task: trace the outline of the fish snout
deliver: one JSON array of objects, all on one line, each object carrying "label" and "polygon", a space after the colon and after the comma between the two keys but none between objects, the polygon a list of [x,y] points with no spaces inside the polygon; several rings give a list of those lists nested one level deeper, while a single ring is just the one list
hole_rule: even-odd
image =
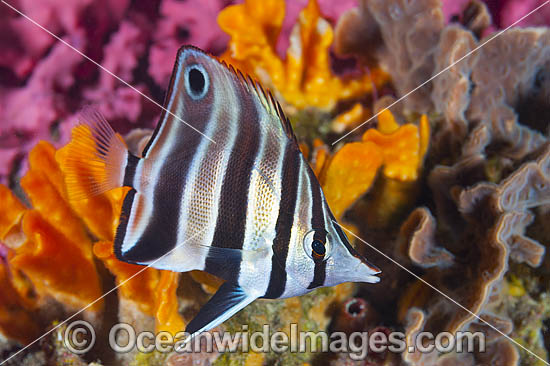
[{"label": "fish snout", "polygon": [[366,266],[371,273],[373,275],[380,274],[382,271],[377,267],[368,261],[361,255],[357,255],[357,257],[359,260],[359,262],[356,267],[365,266]]},{"label": "fish snout", "polygon": [[331,277],[332,282],[336,284],[344,282],[355,282],[376,283],[380,281],[380,278],[375,276],[382,271],[370,263],[359,254],[353,255],[347,255],[340,258],[340,259],[335,267]]},{"label": "fish snout", "polygon": [[366,259],[360,256],[356,265],[352,270],[354,278],[353,282],[359,282],[376,283],[380,281],[380,278],[375,276],[381,273],[381,270],[367,261]]}]

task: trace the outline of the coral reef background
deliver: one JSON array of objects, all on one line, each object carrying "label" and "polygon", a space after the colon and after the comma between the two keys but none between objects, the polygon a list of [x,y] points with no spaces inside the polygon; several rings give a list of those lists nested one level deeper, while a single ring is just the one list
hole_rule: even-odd
[{"label": "coral reef background", "polygon": [[[19,15],[3,5],[3,10],[0,15],[2,35],[0,41],[2,52],[0,59],[0,182],[6,183],[11,175],[24,172],[26,164],[25,154],[41,139],[55,142],[58,147],[68,142],[70,129],[78,111],[85,104],[94,103],[111,123],[125,133],[135,127],[153,127],[160,113],[157,107]],[[50,1],[43,3],[14,0],[11,4],[130,84],[162,104],[164,92],[167,88],[177,49],[186,43],[218,55],[226,48],[229,38],[216,23],[219,11],[234,1],[230,0],[156,0],[140,2],[104,0],[100,1],[78,0],[68,5],[62,1]],[[290,31],[307,0],[288,2],[276,51],[282,54],[287,50]],[[325,16],[334,22],[344,10],[348,9],[356,3],[350,0],[340,1],[336,4],[327,0],[319,2]]]},{"label": "coral reef background", "polygon": [[[487,353],[436,353],[370,354],[365,361],[353,361],[347,353],[259,354],[139,354],[116,354],[99,345],[83,358],[72,354],[59,341],[63,326],[10,361],[14,364],[153,364],[184,365],[234,364],[435,365],[543,365],[542,361],[502,337],[500,331],[548,362],[550,344],[550,260],[548,255],[550,208],[550,5],[544,7],[395,105],[389,105],[544,2],[535,0],[340,0],[255,0],[56,1],[13,0],[11,4],[161,105],[178,48],[185,43],[200,47],[256,78],[277,96],[293,125],[303,151],[321,182],[330,206],[346,228],[416,274],[416,278],[356,239],[355,245],[383,270],[381,283],[375,286],[346,284],[289,300],[255,302],[217,330],[221,332],[237,331],[246,322],[252,331],[269,322],[275,330],[288,331],[288,323],[298,323],[301,330],[358,331],[405,331],[409,343],[420,331],[483,331],[487,336]],[[180,331],[221,282],[201,272],[178,274],[118,262],[111,251],[124,188],[81,203],[68,200],[63,178],[71,132],[83,105],[95,104],[135,152],[145,144],[161,112],[158,107],[8,8],[0,4],[0,242],[0,361],[119,284],[120,288],[79,315],[103,331],[119,320],[130,323],[139,330]],[[417,279],[425,280],[495,327],[499,333]],[[353,128],[380,111],[376,119],[360,129]],[[352,130],[352,134],[333,146],[333,142]]]}]

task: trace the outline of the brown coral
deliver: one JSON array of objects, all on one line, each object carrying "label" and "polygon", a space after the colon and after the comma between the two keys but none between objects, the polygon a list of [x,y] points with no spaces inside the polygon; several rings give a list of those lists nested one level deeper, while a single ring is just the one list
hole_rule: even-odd
[{"label": "brown coral", "polygon": [[[548,96],[550,92],[545,71],[550,63],[550,57],[544,46],[550,42],[550,30],[541,28],[525,29],[511,29],[488,42],[490,34],[478,42],[473,34],[487,26],[489,21],[487,8],[480,2],[471,2],[464,10],[462,20],[466,28],[455,25],[443,26],[441,4],[434,0],[427,0],[411,2],[394,0],[390,1],[363,1],[360,7],[343,16],[335,37],[336,49],[361,56],[365,54],[364,40],[373,38],[379,33],[383,43],[375,54],[378,62],[390,72],[399,95],[404,95],[434,76],[433,80],[402,100],[409,111],[421,111],[434,109],[443,114],[444,120],[433,142],[436,150],[455,157],[460,154],[459,147],[467,137],[467,132],[484,124],[488,137],[477,150],[484,153],[488,149],[517,162],[539,148],[545,139],[538,131],[545,131],[546,121],[540,118],[549,107]],[[359,19],[375,19],[377,27],[366,28]],[[351,38],[350,34],[358,35],[359,39]],[[485,45],[473,52],[481,44]]]},{"label": "brown coral", "polygon": [[470,90],[471,84],[470,80],[471,70],[478,57],[477,53],[470,55],[454,66],[443,72],[449,66],[465,56],[475,48],[476,42],[472,33],[458,26],[448,26],[441,32],[440,45],[434,55],[435,65],[434,72],[442,72],[433,82],[432,98],[435,109],[442,112],[445,119],[445,123],[440,130],[436,139],[439,145],[438,150],[447,149],[454,152],[460,148],[456,145],[465,139],[468,131],[468,121],[465,115],[470,99]]},{"label": "brown coral", "polygon": [[[444,146],[450,142],[451,146],[455,147],[466,139],[466,149],[483,153],[498,154],[502,157],[518,161],[539,148],[546,139],[538,132],[545,132],[545,122],[540,116],[549,106],[544,75],[550,58],[543,45],[548,44],[550,33],[547,29],[511,29],[488,42],[490,35],[480,40],[479,45],[469,31],[457,27],[447,27],[442,34],[439,49],[436,55],[437,71],[443,69],[481,44],[485,45],[433,81],[434,87],[432,98],[437,109],[444,113],[445,123],[434,142],[436,146]],[[465,136],[468,129],[482,133],[486,136],[481,140]]]},{"label": "brown coral", "polygon": [[[546,203],[550,197],[549,184],[550,147],[546,147],[536,160],[523,165],[499,184],[481,183],[472,186],[464,185],[457,176],[473,176],[469,174],[446,174],[455,177],[453,183],[440,181],[444,175],[432,175],[432,186],[444,187],[453,193],[446,199],[455,202],[455,215],[440,216],[442,220],[448,219],[458,224],[456,228],[448,227],[454,239],[445,242],[446,249],[461,256],[461,264],[457,263],[458,258],[451,257],[451,266],[447,260],[437,264],[426,280],[470,310],[471,314],[460,310],[443,298],[434,302],[432,296],[432,290],[419,284],[412,284],[402,299],[401,308],[404,312],[413,305],[424,309],[422,329],[433,331],[483,330],[491,342],[500,336],[493,328],[497,328],[501,333],[510,334],[514,328],[508,314],[501,314],[493,304],[499,303],[500,294],[506,290],[501,286],[510,261],[525,262],[531,266],[539,266],[546,248],[535,240],[526,236],[525,229],[533,220],[533,215],[528,209]],[[417,261],[415,250],[424,249],[417,238],[425,236],[427,212],[416,210],[402,228],[402,234],[408,238],[410,257],[413,263],[423,265],[422,259]],[[488,326],[474,317],[472,313],[479,314],[482,319],[494,327]],[[433,240],[433,228],[428,227],[428,239]],[[418,222],[417,228],[411,233],[410,224]],[[451,279],[459,275],[462,279],[458,282]],[[430,356],[420,356],[427,363]],[[413,310],[408,310],[409,316],[413,316]],[[450,209],[451,205],[447,203],[445,210]],[[511,350],[512,354],[518,355],[516,351]],[[425,218],[419,220],[418,215]]]},{"label": "brown coral", "polygon": [[[472,69],[471,79],[475,87],[472,91],[470,104],[467,111],[468,119],[474,122],[479,122],[488,125],[493,136],[492,143],[504,145],[501,154],[517,161],[541,146],[545,139],[542,135],[534,131],[530,127],[543,131],[547,120],[540,120],[544,125],[538,125],[540,117],[535,115],[530,115],[523,111],[525,103],[534,103],[526,109],[531,109],[541,104],[531,99],[540,92],[536,79],[542,75],[550,63],[550,55],[545,47],[550,41],[550,30],[540,28],[536,29],[512,29],[491,41],[479,50],[478,61]],[[543,105],[548,105],[548,101],[544,101]]]},{"label": "brown coral", "polygon": [[478,357],[481,364],[488,364],[498,366],[514,366],[518,364],[519,360],[519,355],[517,349],[507,340],[500,340],[490,345],[485,353],[480,353]]},{"label": "brown coral", "polygon": [[338,310],[338,312],[335,317],[334,324],[332,327],[335,331],[341,331],[350,334],[354,332],[359,332],[363,330],[368,326],[372,326],[379,317],[373,307],[362,298],[351,298],[343,303]]},{"label": "brown coral", "polygon": [[[430,0],[409,1],[401,0],[393,1],[379,0],[362,0],[359,10],[352,10],[342,17],[335,36],[336,50],[349,54],[371,58],[374,50],[367,45],[383,44],[374,51],[379,64],[392,75],[393,84],[400,95],[404,95],[423,83],[432,76],[434,65],[433,55],[437,50],[440,33],[444,26],[444,19],[439,0]],[[432,109],[432,103],[429,97],[431,90],[431,85],[427,84],[403,100],[408,110],[424,113]],[[366,26],[370,20],[374,19],[376,26]],[[376,38],[380,34],[382,42]]]},{"label": "brown coral", "polygon": [[[462,353],[451,353],[440,355],[434,351],[427,353],[422,353],[417,350],[410,352],[404,352],[403,357],[404,361],[414,364],[423,365],[452,366],[456,365],[467,366],[499,365],[504,366],[514,366],[518,364],[519,356],[517,349],[507,340],[503,339],[489,343],[486,350],[482,352],[475,352],[474,354],[466,352]],[[407,318],[406,333],[406,345],[416,347],[416,338],[424,327],[425,319],[425,314],[418,308],[411,309]]]},{"label": "brown coral", "polygon": [[483,31],[490,26],[492,22],[491,15],[485,3],[479,0],[471,0],[466,6],[463,11],[460,21],[463,26],[471,31],[477,38],[481,37]]},{"label": "brown coral", "polygon": [[435,238],[436,228],[435,220],[427,208],[421,207],[413,211],[401,227],[400,235],[408,245],[405,258],[409,258],[414,263],[425,268],[436,266],[443,268],[452,264],[454,260],[454,256],[447,250],[438,245]]},{"label": "brown coral", "polygon": [[[509,34],[509,42],[498,43],[455,66],[435,80],[432,96],[436,108],[445,113],[444,123],[439,129],[434,140],[436,151],[449,150],[444,156],[460,156],[452,166],[438,166],[430,172],[429,180],[437,210],[438,223],[444,249],[462,258],[476,258],[475,266],[466,270],[461,266],[460,273],[468,275],[461,281],[469,287],[462,288],[450,278],[459,270],[445,261],[436,267],[426,279],[490,323],[502,332],[509,333],[513,331],[511,320],[505,314],[495,313],[495,295],[502,291],[501,286],[509,261],[524,262],[532,266],[540,265],[545,251],[544,246],[534,239],[526,236],[526,228],[534,221],[534,215],[528,208],[546,203],[549,198],[547,164],[548,150],[537,153],[545,140],[538,132],[528,129],[537,120],[521,111],[521,102],[535,91],[533,81],[547,61],[547,54],[535,46],[532,54],[520,48],[540,42],[548,36],[544,30],[515,30]],[[452,310],[441,301],[428,305],[423,329],[457,330],[466,328],[482,330],[493,338],[499,337],[492,329],[465,312]],[[442,32],[440,46],[435,55],[436,70],[442,70],[478,45],[471,33],[457,26],[449,26]],[[423,265],[423,259],[417,257],[417,251],[425,248],[416,240],[426,235],[433,244],[434,233],[431,229],[424,233],[426,220],[423,225],[416,211],[402,227],[402,235],[407,238],[408,258],[418,265]],[[432,292],[414,283],[402,299],[401,310],[413,305],[425,308]],[[517,350],[506,345],[509,365],[517,363]],[[538,153],[540,158],[516,168],[523,158]],[[495,62],[506,65],[521,64],[519,70],[507,66],[497,70]],[[435,360],[423,355],[423,362],[435,364]],[[411,223],[419,226],[411,234]],[[474,249],[470,243],[484,244]],[[522,86],[515,90],[512,84]],[[505,80],[501,87],[501,74]],[[497,183],[480,183],[487,180]],[[520,38],[524,43],[515,44]],[[500,52],[503,46],[507,52]],[[486,158],[490,153],[492,161]],[[506,61],[500,59],[505,54]]]}]

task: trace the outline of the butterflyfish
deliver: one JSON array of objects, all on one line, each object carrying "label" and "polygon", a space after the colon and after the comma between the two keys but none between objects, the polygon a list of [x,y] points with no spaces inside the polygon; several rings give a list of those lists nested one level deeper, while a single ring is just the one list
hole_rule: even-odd
[{"label": "butterflyfish", "polygon": [[331,212],[317,179],[301,152],[289,122],[275,98],[249,77],[198,49],[185,45],[178,52],[160,120],[150,139],[139,156],[130,153],[122,139],[98,112],[89,110],[82,112],[81,123],[73,131],[67,178],[68,194],[75,200],[123,186],[131,187],[125,197],[113,249],[118,260],[179,272],[201,270],[222,278],[225,282],[186,327],[186,332],[193,335],[214,328],[258,298],[277,299],[302,295],[320,287],[336,285],[343,282],[378,282],[380,271],[355,250]]}]

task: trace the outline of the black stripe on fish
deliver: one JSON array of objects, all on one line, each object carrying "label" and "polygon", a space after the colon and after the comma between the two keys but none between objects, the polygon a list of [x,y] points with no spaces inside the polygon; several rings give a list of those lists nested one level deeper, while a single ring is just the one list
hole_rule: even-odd
[{"label": "black stripe on fish", "polygon": [[[238,130],[234,145],[225,172],[219,200],[220,200],[214,235],[211,246],[221,248],[243,249],[246,227],[248,198],[254,161],[260,147],[260,125],[259,115],[253,99],[243,94],[248,92],[243,88],[235,88],[236,97],[240,102],[239,112],[235,118],[248,121],[246,124],[247,128]],[[220,266],[219,251],[214,251],[207,256],[205,263],[205,271],[214,274],[227,280],[237,282],[239,277],[240,267],[230,266]]]},{"label": "black stripe on fish", "polygon": [[282,108],[270,91],[263,88],[261,84],[257,82],[247,74],[243,74],[240,70],[236,69],[231,65],[226,64],[225,60],[220,62],[230,71],[236,75],[239,83],[245,84],[249,89],[249,91],[255,94],[263,105],[265,109],[268,113],[272,113],[278,117],[280,123],[288,138],[298,145],[298,142],[295,136],[289,119],[285,115]]},{"label": "black stripe on fish", "polygon": [[124,199],[117,229],[114,242],[114,252],[118,260],[125,261],[125,260],[121,253],[122,243],[126,235],[126,233],[129,217],[136,192],[133,188],[129,190]]},{"label": "black stripe on fish", "polygon": [[294,214],[297,202],[299,179],[301,173],[300,164],[301,156],[295,144],[289,141],[286,146],[284,154],[282,174],[282,190],[278,216],[275,229],[276,233],[273,245],[273,253],[269,285],[263,298],[279,298],[284,292],[287,280],[286,265],[290,242],[291,234],[294,218]]},{"label": "black stripe on fish", "polygon": [[[182,46],[178,51],[175,63],[172,72],[167,93],[166,94],[162,105],[167,107],[162,109],[160,117],[159,122],[155,128],[153,133],[142,152],[142,157],[146,157],[147,154],[152,144],[157,137],[163,124],[167,122],[165,121],[170,118],[175,118],[165,110],[170,108],[170,100],[173,96],[174,90],[179,78],[181,78],[182,60],[182,55],[185,50]],[[180,83],[181,88],[184,83]]]},{"label": "black stripe on fish", "polygon": [[326,277],[326,260],[315,260],[314,275],[314,277],[310,285],[306,288],[311,289],[319,287],[323,285]]},{"label": "black stripe on fish", "polygon": [[[162,163],[162,167],[157,177],[153,177],[156,183],[154,188],[153,209],[145,229],[140,237],[136,238],[136,242],[128,251],[123,254],[126,261],[141,263],[146,263],[159,258],[171,251],[178,245],[178,227],[180,227],[180,206],[183,199],[183,195],[192,156],[189,152],[195,152],[202,138],[188,135],[191,133],[182,123],[181,133],[183,138],[174,140],[173,146],[165,147],[170,149],[166,159]],[[174,90],[183,99],[186,107],[186,116],[195,121],[202,120],[209,121],[212,116],[212,107],[213,95],[211,89],[205,97],[205,103],[199,108],[193,108],[192,101],[183,90]],[[181,151],[181,143],[185,139],[185,150]],[[179,83],[180,88],[183,88],[183,83]],[[197,126],[201,128],[206,127],[206,121],[204,126]],[[174,117],[168,115],[169,119]]]},{"label": "black stripe on fish", "polygon": [[178,178],[176,179],[169,177],[175,174],[172,164],[166,164],[161,170],[158,178],[156,187],[154,191],[153,209],[146,227],[142,234],[135,243],[124,255],[127,260],[140,263],[148,262],[159,258],[172,250],[177,245],[177,230],[180,214],[179,210],[184,186],[185,175],[178,172]]},{"label": "black stripe on fish", "polygon": [[[312,194],[311,217],[311,225],[313,230],[315,230],[315,235],[321,235],[327,232],[325,226],[323,204],[323,200],[321,188],[312,170],[307,166],[310,188]],[[321,238],[323,243],[325,242],[325,237]]]},{"label": "black stripe on fish", "polygon": [[[310,187],[312,193],[311,224],[314,231],[314,239],[320,240],[324,244],[326,241],[327,232],[325,228],[323,204],[323,200],[321,188],[312,171],[308,170],[309,175]],[[326,277],[326,261],[319,259],[314,259],[315,264],[314,269],[314,276],[312,281],[307,288],[310,289],[318,287],[323,285]]]},{"label": "black stripe on fish", "polygon": [[136,172],[137,165],[140,160],[140,159],[132,154],[133,153],[128,152],[127,164],[126,165],[123,182],[123,186],[133,187],[134,185],[135,172]]}]

